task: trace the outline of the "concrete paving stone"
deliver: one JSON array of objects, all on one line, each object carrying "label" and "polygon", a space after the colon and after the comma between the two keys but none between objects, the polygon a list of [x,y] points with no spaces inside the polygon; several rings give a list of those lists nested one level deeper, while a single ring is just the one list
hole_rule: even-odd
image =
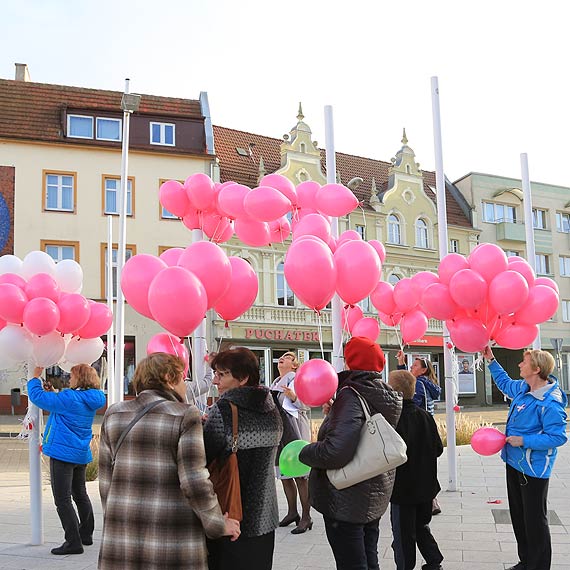
[{"label": "concrete paving stone", "polygon": [[483,563],[488,562],[505,562],[503,563],[510,562],[513,558],[513,553],[501,551],[502,552],[478,551],[463,551],[463,562],[476,562],[478,561]]},{"label": "concrete paving stone", "polygon": [[448,540],[444,538],[444,539],[438,541],[440,549],[444,555],[446,551],[450,550],[473,551],[482,551],[499,552],[500,548],[499,543],[491,541],[480,541],[468,539],[457,541]]}]

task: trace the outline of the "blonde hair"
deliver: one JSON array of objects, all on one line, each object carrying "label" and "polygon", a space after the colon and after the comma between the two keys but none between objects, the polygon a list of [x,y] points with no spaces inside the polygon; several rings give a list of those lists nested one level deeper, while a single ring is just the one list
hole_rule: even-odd
[{"label": "blonde hair", "polygon": [[412,373],[406,370],[397,370],[390,372],[388,382],[391,387],[402,394],[404,399],[411,400],[415,393],[416,378]]},{"label": "blonde hair", "polygon": [[530,363],[534,369],[540,369],[539,376],[542,380],[547,380],[549,375],[552,373],[555,367],[555,361],[553,356],[549,352],[536,349],[525,351],[523,358],[528,355],[530,356]]},{"label": "blonde hair", "polygon": [[76,381],[75,388],[88,389],[92,388],[96,389],[100,389],[100,379],[98,373],[92,366],[85,364],[79,364],[71,367],[70,373],[75,377]]},{"label": "blonde hair", "polygon": [[281,357],[290,356],[292,357],[292,367],[295,371],[299,368],[300,364],[300,363],[297,358],[297,354],[292,351],[288,351],[284,353]]},{"label": "blonde hair", "polygon": [[153,389],[155,390],[172,391],[171,386],[183,381],[184,363],[179,357],[164,353],[151,353],[137,365],[132,381],[133,388],[137,394],[145,390]]}]

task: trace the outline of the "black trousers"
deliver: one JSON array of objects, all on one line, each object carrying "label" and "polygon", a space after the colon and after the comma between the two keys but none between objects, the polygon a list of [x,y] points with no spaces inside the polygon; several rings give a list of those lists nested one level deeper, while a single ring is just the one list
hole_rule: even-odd
[{"label": "black trousers", "polygon": [[438,569],[443,560],[443,556],[431,532],[429,525],[432,518],[432,501],[423,503],[407,505],[391,503],[391,523],[393,535],[393,540],[392,544],[397,570],[414,570],[416,563],[416,544],[426,562],[422,568],[426,570]]},{"label": "black trousers", "polygon": [[229,537],[225,537],[215,540],[207,539],[208,557],[208,566],[209,570],[271,570],[272,566],[275,540],[275,531],[260,536],[252,537],[240,536],[237,540],[232,542]]},{"label": "black trousers", "polygon": [[327,538],[334,555],[337,570],[379,570],[378,555],[379,525],[379,518],[366,524],[357,524],[345,522],[324,517]]},{"label": "black trousers", "polygon": [[[72,547],[79,547],[84,542],[91,542],[94,528],[94,519],[92,505],[86,490],[85,482],[86,470],[86,465],[70,463],[50,458],[50,471],[52,492],[58,515],[65,533],[65,541]],[[72,497],[77,507],[78,517],[72,504]]]},{"label": "black trousers", "polygon": [[510,514],[513,528],[517,543],[520,562],[525,565],[526,570],[549,570],[551,566],[551,542],[547,516],[547,498],[549,479],[543,479],[531,477],[520,472],[507,464],[506,469],[506,480]]}]

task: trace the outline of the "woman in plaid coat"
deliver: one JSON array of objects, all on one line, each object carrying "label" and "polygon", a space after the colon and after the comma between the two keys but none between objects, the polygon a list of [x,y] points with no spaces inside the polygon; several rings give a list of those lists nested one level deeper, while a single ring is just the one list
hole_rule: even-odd
[{"label": "woman in plaid coat", "polygon": [[[215,538],[230,534],[234,540],[239,536],[239,522],[223,517],[207,471],[200,416],[196,407],[182,403],[185,396],[184,366],[180,358],[156,352],[140,362],[135,372],[133,385],[138,397],[134,400],[115,404],[106,413],[101,430],[99,465],[100,491],[104,513],[104,523],[98,568],[118,570],[143,569],[147,570],[187,568],[207,570],[205,535]],[[121,434],[141,409],[155,401],[161,402],[145,414],[129,431],[113,462],[113,454]]]}]

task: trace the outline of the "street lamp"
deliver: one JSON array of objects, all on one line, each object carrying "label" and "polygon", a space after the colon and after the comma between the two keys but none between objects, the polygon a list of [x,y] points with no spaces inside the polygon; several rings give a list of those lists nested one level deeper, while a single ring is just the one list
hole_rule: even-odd
[{"label": "street lamp", "polygon": [[[130,80],[126,78],[125,85],[125,91],[122,97],[121,104],[123,115],[122,150],[120,197],[119,206],[119,233],[117,259],[117,290],[116,323],[115,384],[115,389],[112,395],[114,401],[118,402],[124,399],[123,379],[124,373],[124,296],[120,285],[122,270],[125,264],[126,256],[126,228],[127,200],[128,194],[127,190],[128,178],[128,153],[130,117],[132,113],[138,110],[142,96],[128,93]],[[108,271],[112,271],[112,267],[108,267]]]}]

